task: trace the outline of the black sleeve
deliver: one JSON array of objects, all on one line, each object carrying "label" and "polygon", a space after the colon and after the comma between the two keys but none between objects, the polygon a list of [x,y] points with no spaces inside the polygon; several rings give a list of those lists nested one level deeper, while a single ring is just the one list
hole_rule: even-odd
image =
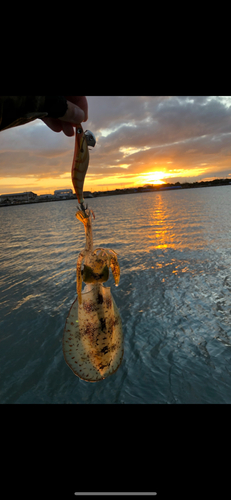
[{"label": "black sleeve", "polygon": [[65,113],[68,107],[66,98],[63,96],[0,96],[0,131],[12,127],[24,124],[36,119],[37,118],[51,117],[55,118],[62,117]]}]

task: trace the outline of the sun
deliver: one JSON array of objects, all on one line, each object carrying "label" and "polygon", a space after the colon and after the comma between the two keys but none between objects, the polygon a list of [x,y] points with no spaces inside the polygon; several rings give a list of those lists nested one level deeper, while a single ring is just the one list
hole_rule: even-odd
[{"label": "sun", "polygon": [[164,178],[166,174],[164,172],[160,171],[152,171],[154,172],[149,172],[141,175],[139,176],[139,180],[146,184],[166,184],[162,179]]}]

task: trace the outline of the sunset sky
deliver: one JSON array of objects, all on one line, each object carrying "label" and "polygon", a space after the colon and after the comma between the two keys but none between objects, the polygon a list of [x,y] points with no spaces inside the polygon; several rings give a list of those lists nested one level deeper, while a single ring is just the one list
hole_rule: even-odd
[{"label": "sunset sky", "polygon": [[[87,96],[89,107],[89,119],[83,126],[84,130],[91,130],[96,137],[96,146],[90,153],[89,168],[85,179],[84,190],[93,191],[138,186],[148,183],[198,181],[219,178],[231,178],[231,96],[143,96],[133,97]],[[29,191],[39,194],[49,193],[53,194],[54,190],[64,188],[73,188],[71,180],[71,170],[74,148],[74,137],[69,138],[62,132],[58,133],[51,131],[40,119],[31,123],[0,132],[0,194]]]}]

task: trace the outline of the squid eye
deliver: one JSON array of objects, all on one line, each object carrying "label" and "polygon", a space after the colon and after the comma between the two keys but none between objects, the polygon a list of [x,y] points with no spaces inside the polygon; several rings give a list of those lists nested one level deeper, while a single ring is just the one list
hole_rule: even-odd
[{"label": "squid eye", "polygon": [[76,132],[79,134],[81,134],[83,132],[82,128],[78,128],[77,130],[76,128]]}]

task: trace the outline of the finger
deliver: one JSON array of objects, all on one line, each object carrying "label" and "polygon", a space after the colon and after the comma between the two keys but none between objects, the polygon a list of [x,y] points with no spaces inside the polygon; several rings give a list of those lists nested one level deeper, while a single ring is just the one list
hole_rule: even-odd
[{"label": "finger", "polygon": [[68,108],[64,116],[58,118],[61,119],[63,121],[71,123],[75,125],[77,125],[85,120],[85,114],[83,110],[82,109],[71,102],[69,101],[67,101]]},{"label": "finger", "polygon": [[42,120],[52,131],[57,132],[63,131],[66,136],[70,137],[74,135],[74,130],[73,126],[69,123],[62,121],[58,119],[48,118],[43,118]]},{"label": "finger", "polygon": [[82,121],[87,121],[88,117],[88,102],[86,96],[65,96],[67,100],[71,102],[76,105],[83,110],[85,115],[85,119]]},{"label": "finger", "polygon": [[62,129],[65,135],[69,137],[72,137],[74,134],[74,130],[73,126],[69,123],[64,121],[61,121]]},{"label": "finger", "polygon": [[61,121],[53,118],[43,118],[42,121],[52,130],[56,132],[59,132],[63,130],[62,127]]}]

